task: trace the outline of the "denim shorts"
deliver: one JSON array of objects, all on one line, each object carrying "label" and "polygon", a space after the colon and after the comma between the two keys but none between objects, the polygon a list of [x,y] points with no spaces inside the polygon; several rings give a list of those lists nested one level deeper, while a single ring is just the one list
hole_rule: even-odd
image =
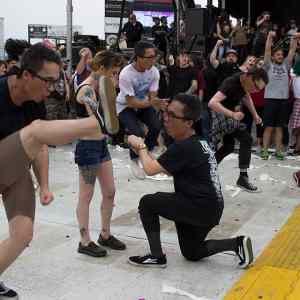
[{"label": "denim shorts", "polygon": [[111,157],[107,146],[107,142],[106,139],[102,139],[104,140],[79,140],[76,146],[75,153],[75,163],[80,167],[85,166],[98,165],[104,162],[111,160]]}]

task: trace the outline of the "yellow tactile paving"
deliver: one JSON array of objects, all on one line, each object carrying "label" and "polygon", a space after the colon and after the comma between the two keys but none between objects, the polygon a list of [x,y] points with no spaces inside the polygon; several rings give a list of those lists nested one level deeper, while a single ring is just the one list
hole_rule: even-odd
[{"label": "yellow tactile paving", "polygon": [[250,268],[245,273],[224,298],[224,300],[300,300],[300,206],[295,209],[287,222],[255,262],[255,264]]}]

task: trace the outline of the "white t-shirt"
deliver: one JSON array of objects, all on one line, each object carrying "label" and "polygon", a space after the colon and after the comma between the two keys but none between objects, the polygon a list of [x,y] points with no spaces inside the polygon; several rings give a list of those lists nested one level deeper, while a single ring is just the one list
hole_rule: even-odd
[{"label": "white t-shirt", "polygon": [[117,97],[117,112],[118,114],[122,111],[127,107],[127,103],[126,96],[133,96],[139,100],[144,101],[148,99],[149,92],[157,92],[159,87],[159,77],[160,77],[158,69],[154,66],[150,69],[143,72],[138,72],[131,63],[124,68],[121,72],[119,76],[119,84],[120,92]]},{"label": "white t-shirt", "polygon": [[289,97],[289,74],[291,67],[289,63],[287,57],[282,64],[278,64],[270,62],[265,64],[263,68],[267,71],[269,79],[269,83],[267,85],[265,89],[265,93],[264,95],[265,99],[272,99],[287,100]]}]

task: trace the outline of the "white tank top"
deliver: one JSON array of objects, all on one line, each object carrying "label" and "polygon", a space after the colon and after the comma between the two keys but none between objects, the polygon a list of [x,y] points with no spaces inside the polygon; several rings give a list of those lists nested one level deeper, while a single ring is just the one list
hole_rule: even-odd
[{"label": "white tank top", "polygon": [[298,76],[294,78],[292,82],[293,92],[295,98],[300,99],[300,76]]}]

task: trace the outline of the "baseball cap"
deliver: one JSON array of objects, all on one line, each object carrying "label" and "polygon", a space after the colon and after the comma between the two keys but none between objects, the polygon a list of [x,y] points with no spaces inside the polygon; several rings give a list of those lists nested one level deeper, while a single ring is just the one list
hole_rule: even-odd
[{"label": "baseball cap", "polygon": [[226,56],[230,54],[236,54],[234,55],[238,56],[238,52],[236,50],[232,49],[228,49],[225,54],[225,56]]}]

